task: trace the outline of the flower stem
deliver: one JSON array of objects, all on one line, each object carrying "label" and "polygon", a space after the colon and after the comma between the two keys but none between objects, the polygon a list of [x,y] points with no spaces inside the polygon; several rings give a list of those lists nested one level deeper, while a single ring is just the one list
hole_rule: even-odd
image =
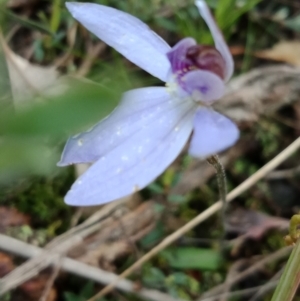
[{"label": "flower stem", "polygon": [[208,163],[212,165],[215,169],[217,173],[217,178],[219,191],[220,199],[222,203],[221,214],[221,218],[223,226],[223,236],[220,241],[220,248],[221,252],[225,250],[226,246],[225,241],[225,223],[227,204],[226,198],[227,194],[227,188],[226,175],[224,167],[219,158],[217,154],[206,159]]},{"label": "flower stem", "polygon": [[227,188],[226,175],[224,167],[216,154],[207,159],[207,162],[212,165],[215,169],[216,170],[218,186],[219,190],[220,198],[222,202],[222,206],[221,215],[223,223],[224,225],[225,221],[225,215],[227,203],[226,198],[227,192]]}]

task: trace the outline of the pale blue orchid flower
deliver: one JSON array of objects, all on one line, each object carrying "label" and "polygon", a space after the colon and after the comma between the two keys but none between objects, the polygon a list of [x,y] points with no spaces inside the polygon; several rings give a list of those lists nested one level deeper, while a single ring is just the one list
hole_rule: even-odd
[{"label": "pale blue orchid flower", "polygon": [[88,131],[70,138],[65,147],[59,166],[80,163],[94,163],[73,185],[64,200],[68,204],[78,206],[86,206],[106,203],[128,195],[145,187],[161,174],[178,156],[192,134],[189,154],[197,158],[205,158],[224,150],[234,144],[239,136],[239,131],[234,123],[211,108],[211,104],[223,96],[225,88],[225,82],[229,80],[233,72],[233,60],[228,48],[204,0],[199,0],[195,3],[208,26],[214,39],[215,47],[204,45],[197,45],[193,38],[184,38],[172,48],[145,24],[133,16],[113,8],[97,4],[68,2],[66,6],[76,20],[103,41],[112,47],[138,66],[166,83],[166,87],[152,87],[136,89],[124,93],[120,104],[111,114]]}]

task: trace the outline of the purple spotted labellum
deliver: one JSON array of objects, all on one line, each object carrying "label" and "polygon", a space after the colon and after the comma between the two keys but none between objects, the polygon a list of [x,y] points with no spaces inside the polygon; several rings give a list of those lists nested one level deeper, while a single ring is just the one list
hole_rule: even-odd
[{"label": "purple spotted labellum", "polygon": [[215,47],[197,44],[193,38],[184,38],[172,48],[146,25],[138,19],[126,13],[106,6],[89,3],[66,3],[67,8],[78,21],[98,37],[138,66],[166,83],[166,87],[152,87],[136,89],[124,93],[120,104],[111,114],[88,131],[70,138],[65,147],[59,166],[80,163],[95,163],[73,185],[65,198],[67,204],[78,206],[86,206],[106,203],[125,196],[145,187],[165,170],[179,154],[193,132],[188,154],[198,158],[204,158],[217,153],[233,145],[239,137],[239,132],[235,124],[226,117],[216,112],[211,108],[211,104],[223,96],[225,88],[225,82],[229,80],[233,72],[233,60],[228,48],[204,0],[199,0],[195,3],[208,26],[214,39]]}]

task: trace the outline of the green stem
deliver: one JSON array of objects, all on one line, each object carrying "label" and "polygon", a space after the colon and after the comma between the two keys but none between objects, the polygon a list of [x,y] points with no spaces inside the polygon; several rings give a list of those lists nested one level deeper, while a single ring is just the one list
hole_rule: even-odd
[{"label": "green stem", "polygon": [[292,300],[300,282],[300,241],[299,238],[290,256],[286,266],[278,284],[271,301],[292,301]]}]

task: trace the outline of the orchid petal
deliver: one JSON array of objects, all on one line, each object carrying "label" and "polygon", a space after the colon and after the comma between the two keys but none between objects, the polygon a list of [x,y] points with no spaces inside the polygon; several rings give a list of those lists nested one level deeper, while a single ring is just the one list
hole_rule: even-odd
[{"label": "orchid petal", "polygon": [[205,1],[203,0],[196,0],[195,3],[199,10],[200,14],[205,21],[210,30],[211,33],[214,39],[215,45],[217,49],[221,54],[225,61],[226,65],[225,80],[228,81],[232,75],[233,73],[234,68],[234,64],[232,56],[223,36],[214,20],[208,7]]},{"label": "orchid petal", "polygon": [[171,64],[172,70],[174,73],[182,70],[186,67],[187,63],[186,53],[189,48],[196,45],[196,41],[192,38],[185,38],[176,44],[167,54],[168,59],[169,59]]},{"label": "orchid petal", "polygon": [[200,101],[209,104],[213,103],[213,101],[220,99],[224,95],[225,87],[224,83],[220,77],[213,73],[209,71],[201,70],[194,70],[187,73],[181,78],[180,83],[181,87],[196,101]]},{"label": "orchid petal", "polygon": [[[61,160],[57,165],[62,166],[78,163],[92,163],[104,156],[112,150],[126,142],[131,136],[142,131],[146,131],[151,124],[155,123],[163,128],[166,124],[164,123],[168,121],[164,119],[164,113],[176,106],[180,108],[182,100],[178,99],[171,99],[171,96],[167,93],[165,88],[159,87],[151,87],[132,90],[125,93],[119,105],[111,114],[88,131],[75,136],[69,139],[63,152]],[[149,127],[149,135],[155,135]],[[162,118],[161,123],[157,124],[158,118]]]},{"label": "orchid petal", "polygon": [[197,110],[195,115],[194,124],[194,131],[191,142],[189,150],[189,155],[199,158],[204,158],[222,151],[231,146],[236,142],[239,137],[239,131],[235,124],[231,120],[224,116],[216,112],[209,108],[202,107]]},{"label": "orchid petal", "polygon": [[89,3],[83,3],[67,2],[66,6],[73,16],[78,21],[99,38],[119,52],[136,65],[163,81],[166,81],[168,72],[170,68],[170,64],[165,54],[170,50],[170,46],[159,36],[140,20],[131,15],[113,8],[97,4]]},{"label": "orchid petal", "polygon": [[[125,94],[121,106],[106,119],[93,128],[91,132],[83,134],[77,138],[82,139],[82,145],[78,146],[72,139],[68,144],[62,159],[63,163],[73,161],[86,155],[86,158],[98,158],[97,162],[73,184],[65,199],[67,204],[78,206],[86,206],[105,203],[125,196],[145,187],[165,170],[179,154],[189,137],[193,127],[193,118],[196,108],[192,101],[184,101],[172,97],[165,88],[160,87],[131,90]],[[82,146],[85,151],[80,151]],[[80,150],[77,154],[75,149]]]}]

